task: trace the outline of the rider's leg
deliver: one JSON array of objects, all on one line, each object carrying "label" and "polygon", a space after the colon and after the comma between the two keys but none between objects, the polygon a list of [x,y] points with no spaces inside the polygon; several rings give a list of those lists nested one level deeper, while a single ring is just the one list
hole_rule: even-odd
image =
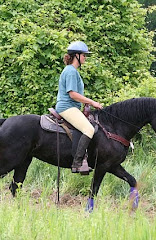
[{"label": "rider's leg", "polygon": [[75,154],[72,166],[72,172],[81,172],[82,168],[81,170],[80,168],[82,164],[83,158],[85,154],[89,144],[94,134],[94,128],[92,125],[80,110],[76,108],[71,108],[59,114],[63,117],[63,118],[71,124],[77,129],[81,132],[82,132],[82,136],[80,138],[77,149],[76,154]]},{"label": "rider's leg", "polygon": [[72,166],[72,168],[80,168],[82,164],[83,159],[86,152],[86,148],[87,149],[91,139],[85,135],[83,133],[78,143],[77,149],[75,154]]}]

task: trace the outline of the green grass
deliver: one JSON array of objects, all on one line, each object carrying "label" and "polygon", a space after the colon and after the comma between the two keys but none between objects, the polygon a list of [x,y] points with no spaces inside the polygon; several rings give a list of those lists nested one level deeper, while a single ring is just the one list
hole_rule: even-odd
[{"label": "green grass", "polygon": [[84,206],[74,207],[64,207],[57,209],[55,205],[44,199],[42,199],[37,203],[29,197],[23,196],[15,200],[11,199],[2,199],[0,209],[0,240],[13,240],[11,239],[22,240],[32,240],[36,239],[38,240],[42,239],[47,240],[56,240],[60,239],[65,240],[91,239],[126,240],[154,240],[156,237],[156,230],[155,226],[156,222],[156,218],[147,216],[142,209],[138,209],[136,213],[131,215],[129,214],[129,210],[124,207],[125,203],[124,201],[119,201],[116,207],[111,200],[101,200],[93,213],[88,216],[84,211]]},{"label": "green grass", "polygon": [[133,154],[130,150],[126,161],[123,164],[126,170],[134,176],[138,182],[140,197],[140,202],[138,210],[134,213],[131,213],[129,207],[129,185],[121,180],[110,174],[106,174],[95,203],[95,208],[93,213],[89,215],[84,211],[92,177],[92,173],[87,177],[82,177],[76,174],[71,174],[70,170],[61,169],[60,192],[60,206],[55,205],[57,187],[56,183],[57,175],[57,168],[50,165],[34,159],[32,164],[29,169],[22,190],[18,192],[18,196],[13,199],[8,189],[13,173],[8,174],[5,178],[0,179],[0,240],[68,240],[93,240],[144,240],[156,240],[156,167],[155,143],[149,141],[144,144],[138,145],[137,144]]}]

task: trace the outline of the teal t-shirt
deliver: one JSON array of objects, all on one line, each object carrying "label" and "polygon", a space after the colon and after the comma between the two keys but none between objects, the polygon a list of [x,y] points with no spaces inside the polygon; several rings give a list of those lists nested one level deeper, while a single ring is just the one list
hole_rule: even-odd
[{"label": "teal t-shirt", "polygon": [[59,83],[59,88],[57,97],[56,110],[59,114],[60,113],[72,107],[76,107],[80,109],[81,107],[81,103],[74,100],[69,96],[69,92],[72,91],[79,93],[82,95],[84,95],[84,84],[81,77],[79,73],[74,66],[70,65],[67,65],[62,72],[60,76]]}]

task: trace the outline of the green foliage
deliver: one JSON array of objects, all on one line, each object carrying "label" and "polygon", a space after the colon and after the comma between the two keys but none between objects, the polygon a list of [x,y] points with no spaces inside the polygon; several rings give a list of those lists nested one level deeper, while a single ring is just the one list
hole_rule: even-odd
[{"label": "green foliage", "polygon": [[[138,97],[155,97],[155,93],[153,87],[156,87],[156,78],[154,78],[149,74],[151,73],[144,73],[140,71],[139,71],[135,73],[139,76],[137,77],[138,81],[138,86],[136,86],[132,88],[130,83],[129,83],[125,85],[118,91],[118,95],[117,95],[113,97],[113,101],[116,102],[120,100],[124,100],[129,98]],[[141,81],[138,80],[142,79],[141,80]],[[140,77],[139,75],[140,72]]]},{"label": "green foliage", "polygon": [[[47,112],[47,108],[55,105],[58,86],[58,82],[59,76],[64,66],[62,58],[69,43],[74,40],[81,40],[86,42],[90,49],[94,53],[88,60],[86,64],[81,71],[86,87],[86,96],[99,101],[104,104],[111,103],[120,92],[122,92],[123,87],[131,89],[142,83],[147,75],[147,83],[152,77],[147,73],[153,59],[150,53],[153,49],[152,44],[152,37],[144,27],[146,10],[141,8],[136,0],[107,0],[103,1],[85,0],[60,1],[52,0],[47,1],[43,0],[12,0],[8,1],[2,0],[0,2],[0,103],[1,107],[0,112],[5,116],[16,114],[35,113],[40,114]],[[146,89],[144,89],[142,95],[146,94]]]},{"label": "green foliage", "polygon": [[146,21],[147,27],[149,31],[153,31],[154,33],[153,41],[155,48],[153,52],[153,53],[155,56],[155,60],[152,64],[151,69],[154,73],[155,77],[156,75],[156,4],[153,6],[148,7],[148,13]]},{"label": "green foliage", "polygon": [[[140,3],[144,5],[142,6],[147,8],[147,10],[146,25],[149,31],[153,31],[154,33],[153,41],[155,48],[156,46],[156,31],[155,33],[156,25],[156,4],[155,0],[138,0],[139,4]],[[156,48],[153,52],[154,57],[155,55],[155,60],[152,64],[150,69],[154,76],[155,75],[156,77]]]},{"label": "green foliage", "polygon": [[155,5],[155,0],[138,0],[138,2],[142,4],[146,7],[153,5]]}]

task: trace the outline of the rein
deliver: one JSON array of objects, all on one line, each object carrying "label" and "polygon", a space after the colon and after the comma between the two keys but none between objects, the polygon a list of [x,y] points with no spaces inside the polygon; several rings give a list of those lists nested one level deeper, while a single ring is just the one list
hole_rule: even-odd
[{"label": "rein", "polygon": [[102,111],[111,116],[114,118],[118,119],[118,120],[123,122],[134,127],[138,128],[140,131],[140,127],[138,127],[138,126],[133,124],[118,117],[108,112],[103,109],[102,110]]},{"label": "rein", "polygon": [[131,142],[122,137],[113,133],[111,133],[104,128],[104,126],[102,126],[102,125],[98,120],[98,119],[95,120],[93,116],[93,119],[90,120],[94,121],[99,127],[100,125],[100,127],[103,131],[108,139],[112,139],[119,142],[123,144],[124,146],[129,147],[130,143]]}]

